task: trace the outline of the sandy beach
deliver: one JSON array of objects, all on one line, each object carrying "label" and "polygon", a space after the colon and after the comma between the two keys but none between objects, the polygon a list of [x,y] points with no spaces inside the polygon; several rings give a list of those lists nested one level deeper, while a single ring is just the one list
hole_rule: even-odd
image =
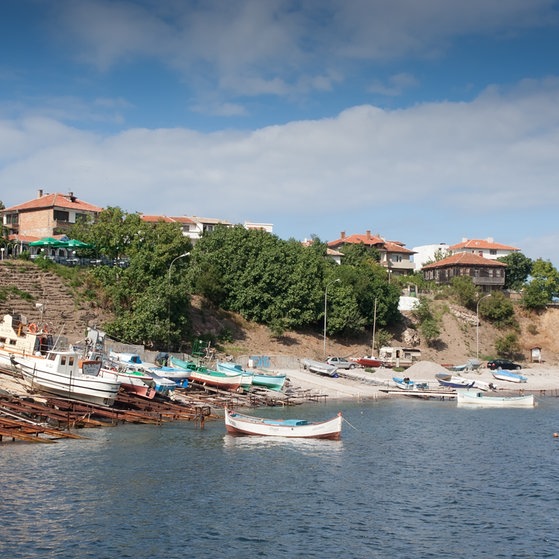
[{"label": "sandy beach", "polygon": [[[341,371],[340,378],[332,378],[312,373],[303,369],[295,370],[291,369],[285,370],[292,385],[324,395],[331,399],[351,399],[359,400],[386,397],[384,390],[392,388],[396,390],[396,385],[391,379],[395,376],[406,376],[415,381],[427,382],[430,388],[438,388],[439,384],[435,374],[449,371],[440,365],[430,361],[419,361],[404,372],[396,372],[389,368],[379,368],[372,372],[359,368],[347,371]],[[496,380],[489,369],[481,368],[476,371],[462,372],[460,376],[493,384],[496,388],[497,393],[507,394],[521,391],[552,395],[559,393],[559,368],[548,366],[544,364],[531,364],[518,371],[528,378],[526,383],[518,383]]]}]

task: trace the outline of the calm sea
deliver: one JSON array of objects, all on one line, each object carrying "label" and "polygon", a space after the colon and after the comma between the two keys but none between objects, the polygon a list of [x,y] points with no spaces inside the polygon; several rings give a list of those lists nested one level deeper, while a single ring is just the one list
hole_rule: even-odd
[{"label": "calm sea", "polygon": [[160,427],[131,425],[82,431],[88,439],[64,441],[51,445],[7,444],[0,446],[0,556],[4,558],[133,559],[238,558],[529,558],[559,557],[559,440],[552,437],[559,428],[559,399],[548,398],[532,410],[460,410],[454,403],[398,400],[356,404],[318,404],[261,411],[259,415],[327,419],[341,408],[346,419],[341,441],[300,441],[226,436],[222,422],[210,422],[203,431],[188,423],[174,423]]}]

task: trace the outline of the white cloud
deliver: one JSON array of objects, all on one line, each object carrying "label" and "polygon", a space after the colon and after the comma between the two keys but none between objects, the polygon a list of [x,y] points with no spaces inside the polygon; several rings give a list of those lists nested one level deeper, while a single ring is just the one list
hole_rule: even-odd
[{"label": "white cloud", "polygon": [[[401,215],[447,228],[442,236],[438,231],[435,240],[452,242],[464,235],[472,237],[492,236],[501,242],[519,246],[519,230],[541,228],[539,215],[559,206],[557,155],[559,147],[559,80],[521,83],[519,87],[506,93],[492,88],[470,103],[425,104],[404,110],[386,111],[370,106],[351,107],[334,118],[272,126],[250,132],[228,131],[205,134],[185,129],[135,129],[113,135],[86,133],[47,118],[0,122],[0,152],[5,160],[0,172],[0,184],[10,185],[10,193],[3,193],[3,203],[11,205],[32,197],[35,188],[62,192],[70,190],[92,203],[148,213],[215,216],[234,221],[283,221],[286,233],[303,239],[313,233],[331,239],[341,230],[355,227],[357,231],[385,226],[395,229],[384,234],[418,245],[434,240],[417,238]],[[458,228],[485,222],[483,234]],[[540,245],[557,252],[552,242]]]}]

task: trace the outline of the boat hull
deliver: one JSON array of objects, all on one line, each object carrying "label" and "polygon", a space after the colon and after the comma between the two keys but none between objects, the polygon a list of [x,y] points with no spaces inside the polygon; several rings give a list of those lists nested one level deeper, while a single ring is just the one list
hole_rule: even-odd
[{"label": "boat hull", "polygon": [[207,371],[197,370],[193,370],[191,373],[190,380],[198,383],[215,387],[227,390],[238,390],[241,386],[242,375],[240,374],[232,375],[234,374],[228,374],[217,371],[205,370]]},{"label": "boat hull", "polygon": [[66,374],[55,369],[46,369],[47,360],[38,360],[30,359],[16,359],[15,361],[25,380],[31,389],[35,389],[62,397],[102,406],[111,406],[114,402],[118,393],[121,383],[100,377],[82,374],[78,372],[71,374]]},{"label": "boat hull", "polygon": [[518,396],[487,396],[477,391],[457,391],[457,404],[461,406],[493,407],[508,407],[531,408],[535,406],[534,394]]},{"label": "boat hull", "polygon": [[365,357],[361,358],[358,358],[354,359],[355,362],[364,367],[368,367],[375,368],[381,367],[383,365],[382,361],[376,358],[372,357]]},{"label": "boat hull", "polygon": [[225,412],[225,425],[228,433],[236,435],[271,436],[293,438],[308,438],[337,440],[341,437],[342,419],[341,413],[336,417],[327,421],[316,423],[311,423],[301,420],[272,420],[239,414],[226,409]]},{"label": "boat hull", "polygon": [[517,383],[523,383],[527,382],[527,377],[521,374],[506,370],[497,370],[492,373],[493,377],[498,380]]}]

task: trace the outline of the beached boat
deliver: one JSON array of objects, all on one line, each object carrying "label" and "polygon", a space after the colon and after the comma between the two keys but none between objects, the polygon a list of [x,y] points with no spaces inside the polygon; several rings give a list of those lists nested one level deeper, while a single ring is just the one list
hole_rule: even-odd
[{"label": "beached boat", "polygon": [[119,371],[111,368],[101,367],[99,374],[100,377],[116,382],[120,382],[122,389],[127,392],[146,399],[153,399],[157,393],[155,380],[149,375],[139,371]]},{"label": "beached boat", "polygon": [[499,369],[492,372],[493,377],[498,380],[509,381],[507,382],[523,383],[527,382],[527,376],[508,370],[503,369]]},{"label": "beached boat", "polygon": [[253,383],[253,376],[252,372],[245,370],[241,365],[231,362],[217,362],[215,366],[217,371],[230,375],[234,376],[240,374],[241,376],[241,386],[244,390],[248,390],[252,387]]},{"label": "beached boat", "polygon": [[465,364],[457,365],[450,365],[448,368],[452,371],[458,372],[469,371],[476,371],[481,367],[481,362],[477,359],[469,359]]},{"label": "beached boat", "polygon": [[534,407],[535,403],[534,394],[515,396],[488,396],[479,391],[459,390],[457,392],[457,401],[458,405],[472,405],[480,407]]},{"label": "beached boat", "polygon": [[101,361],[97,361],[97,374],[91,374],[94,369],[94,360],[86,363],[89,374],[83,373],[81,355],[76,351],[49,351],[44,359],[38,359],[32,356],[28,357],[12,357],[12,362],[22,375],[31,388],[64,397],[98,405],[104,405],[108,406],[113,404],[119,390],[121,383],[111,379],[106,379],[98,375],[101,365]]},{"label": "beached boat", "polygon": [[383,362],[379,359],[373,356],[368,357],[352,358],[350,359],[363,367],[376,368],[383,366]]},{"label": "beached boat", "polygon": [[242,389],[241,384],[242,376],[240,373],[236,374],[230,374],[205,368],[206,367],[198,367],[191,372],[190,380],[197,383],[214,387],[226,390],[237,390]]},{"label": "beached boat", "polygon": [[287,377],[286,373],[272,372],[268,372],[260,370],[254,370],[253,373],[253,385],[260,386],[272,390],[277,391],[281,391],[285,384]]},{"label": "beached boat", "polygon": [[400,377],[394,377],[392,379],[395,383],[397,387],[403,390],[427,390],[429,387],[428,382],[424,381],[413,381],[407,377],[402,378]]},{"label": "beached boat", "polygon": [[303,368],[317,374],[333,377],[335,378],[338,377],[337,368],[327,363],[314,360],[310,359],[302,359],[301,362]]},{"label": "beached boat", "polygon": [[231,362],[218,362],[216,366],[217,369],[224,372],[231,371],[236,372],[240,372],[244,375],[250,375],[252,385],[261,387],[276,391],[281,391],[286,381],[286,374],[269,371],[264,371],[260,369],[245,369],[240,364]]},{"label": "beached boat", "polygon": [[452,375],[448,375],[448,376],[443,373],[437,373],[435,376],[438,382],[441,386],[452,388],[470,388],[474,386],[475,382],[474,380],[465,378],[460,376]]},{"label": "beached boat", "polygon": [[54,340],[52,335],[45,326],[41,326],[34,323],[28,323],[27,319],[23,316],[18,314],[5,314],[0,324],[0,367],[7,369],[12,369],[12,356],[19,357],[25,357],[34,356],[44,358],[47,352],[54,348]]},{"label": "beached boat", "polygon": [[335,418],[322,422],[310,422],[306,420],[298,419],[268,419],[240,414],[231,410],[225,409],[225,425],[228,433],[240,435],[249,435],[272,436],[295,438],[339,439],[341,435],[342,423],[342,415],[340,412]]}]

